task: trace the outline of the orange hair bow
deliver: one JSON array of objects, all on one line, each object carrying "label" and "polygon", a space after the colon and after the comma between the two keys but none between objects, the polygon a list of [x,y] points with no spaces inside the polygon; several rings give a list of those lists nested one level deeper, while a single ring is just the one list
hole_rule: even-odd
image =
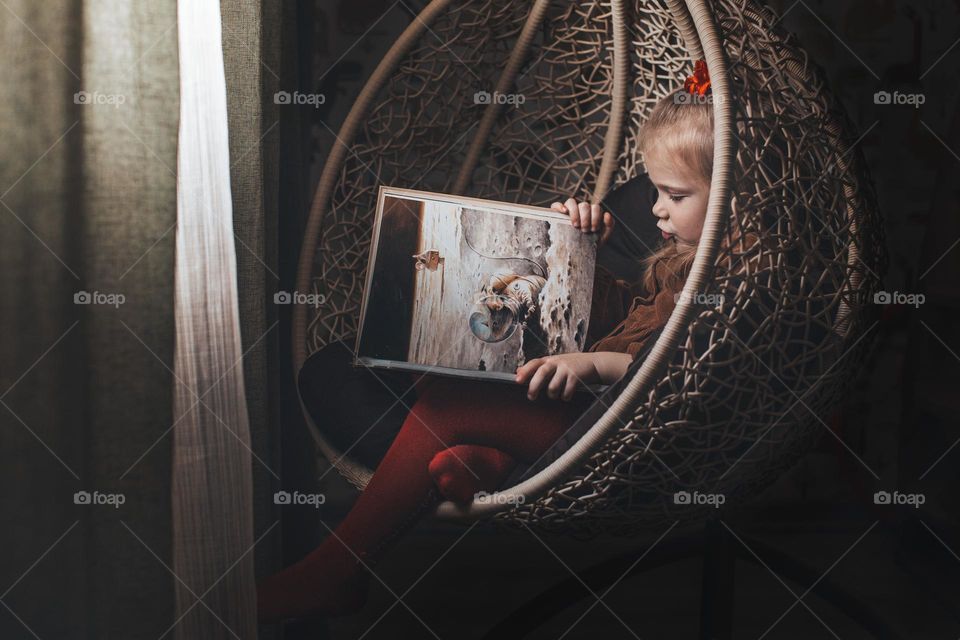
[{"label": "orange hair bow", "polygon": [[691,94],[704,95],[710,90],[711,83],[707,67],[705,61],[701,59],[696,61],[693,75],[687,77],[684,84],[684,89]]}]

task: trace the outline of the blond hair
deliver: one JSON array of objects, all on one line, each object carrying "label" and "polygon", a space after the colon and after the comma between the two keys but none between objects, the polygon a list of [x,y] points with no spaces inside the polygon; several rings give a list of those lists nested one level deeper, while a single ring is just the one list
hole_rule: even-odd
[{"label": "blond hair", "polygon": [[[712,176],[714,139],[713,112],[710,96],[695,96],[681,89],[666,96],[655,105],[640,131],[639,146],[646,162],[653,152],[662,157],[669,157],[670,161],[681,165],[698,178],[709,184]],[[696,254],[696,246],[682,247],[675,242],[666,242],[642,261],[643,269],[642,283],[647,292],[654,292],[656,285],[655,266],[660,262],[665,262],[666,276],[661,286],[669,290],[679,290],[686,279]]]}]

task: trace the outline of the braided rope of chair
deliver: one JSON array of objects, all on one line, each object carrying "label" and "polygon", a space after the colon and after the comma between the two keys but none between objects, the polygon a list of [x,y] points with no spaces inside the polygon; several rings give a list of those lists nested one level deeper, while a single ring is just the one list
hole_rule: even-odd
[{"label": "braided rope of chair", "polygon": [[[297,372],[309,353],[356,331],[378,185],[387,184],[544,205],[564,195],[592,190],[593,201],[643,169],[636,142],[640,125],[655,102],[676,88],[697,58],[705,58],[711,73],[716,137],[713,177],[707,219],[694,264],[678,305],[648,357],[630,372],[623,390],[572,447],[533,466],[526,480],[464,510],[445,502],[436,512],[444,518],[486,518],[510,526],[524,525],[588,535],[603,531],[625,534],[661,525],[664,519],[698,522],[714,509],[710,504],[677,503],[673,496],[680,490],[722,493],[729,503],[758,493],[809,448],[826,427],[820,418],[835,406],[871,347],[876,309],[869,304],[887,264],[874,192],[844,114],[801,49],[778,28],[775,14],[749,0],[644,0],[558,4],[433,0],[397,40],[354,103],[325,166],[310,215],[300,259],[296,288],[326,295],[326,305],[316,310],[300,305],[294,309],[294,365]],[[332,447],[304,412],[321,452],[356,486],[363,488],[372,473]],[[474,92],[492,87],[504,93],[511,87],[526,100],[510,107],[471,104]],[[750,247],[739,241],[749,232],[763,241]]]}]

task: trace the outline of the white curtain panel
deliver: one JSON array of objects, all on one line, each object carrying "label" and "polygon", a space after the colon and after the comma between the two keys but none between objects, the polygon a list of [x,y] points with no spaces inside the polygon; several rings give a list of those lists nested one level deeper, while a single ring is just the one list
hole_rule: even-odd
[{"label": "white curtain panel", "polygon": [[236,276],[236,262],[231,201],[226,90],[222,50],[220,4],[218,0],[181,0],[178,4],[180,92],[175,278],[174,433],[173,483],[173,553],[176,595],[175,629],[178,639],[256,638],[253,549],[252,477],[249,425],[244,385]]}]

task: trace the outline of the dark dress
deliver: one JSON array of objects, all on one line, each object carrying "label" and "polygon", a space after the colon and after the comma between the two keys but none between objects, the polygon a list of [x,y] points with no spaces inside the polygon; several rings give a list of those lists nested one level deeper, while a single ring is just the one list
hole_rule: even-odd
[{"label": "dark dress", "polygon": [[[374,470],[387,451],[417,398],[413,382],[423,374],[351,366],[355,337],[350,337],[341,342],[330,343],[313,354],[306,360],[298,375],[298,386],[305,406],[317,426],[338,450]],[[617,220],[614,232],[597,254],[597,264],[616,278],[633,282],[640,279],[640,260],[654,249],[659,237],[656,221],[650,210],[656,198],[656,191],[644,173],[624,183],[603,199],[603,209],[611,212]],[[619,319],[603,323],[613,326]]]}]

